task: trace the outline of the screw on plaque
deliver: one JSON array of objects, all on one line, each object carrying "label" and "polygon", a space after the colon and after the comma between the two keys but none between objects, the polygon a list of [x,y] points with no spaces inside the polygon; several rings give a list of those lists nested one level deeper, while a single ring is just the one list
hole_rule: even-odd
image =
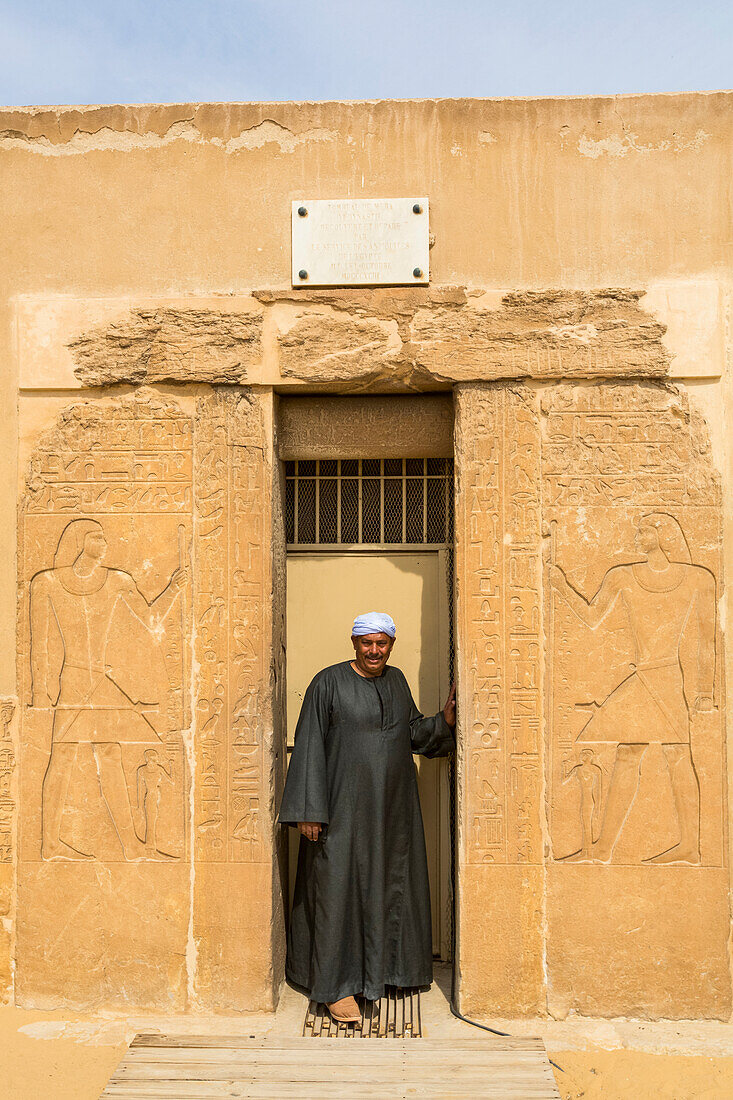
[{"label": "screw on plaque", "polygon": [[306,217],[308,212],[306,207],[304,206],[300,206],[297,211],[299,216],[302,217]]},{"label": "screw on plaque", "polygon": [[421,214],[422,212],[422,208],[420,204],[419,203],[415,203],[412,208],[414,214]]},{"label": "screw on plaque", "polygon": [[302,280],[306,280],[308,278],[308,274],[306,270],[304,269],[300,269],[298,273],[298,277]]},{"label": "screw on plaque", "polygon": [[413,271],[413,275],[417,280],[417,278],[421,278],[423,275],[422,269],[418,267],[416,267]]}]

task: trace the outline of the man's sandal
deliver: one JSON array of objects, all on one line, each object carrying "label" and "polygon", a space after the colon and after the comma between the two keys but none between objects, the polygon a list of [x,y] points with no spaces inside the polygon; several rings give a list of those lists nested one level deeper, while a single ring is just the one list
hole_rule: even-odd
[{"label": "man's sandal", "polygon": [[353,996],[348,996],[326,1005],[333,1019],[339,1023],[360,1022],[362,1018],[357,1002]]}]

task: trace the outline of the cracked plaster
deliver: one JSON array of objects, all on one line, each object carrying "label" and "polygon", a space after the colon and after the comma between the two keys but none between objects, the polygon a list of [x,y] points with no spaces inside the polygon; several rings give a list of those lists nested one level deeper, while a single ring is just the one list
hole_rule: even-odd
[{"label": "cracked plaster", "polygon": [[150,150],[181,142],[211,146],[232,154],[260,149],[267,144],[275,144],[282,153],[291,153],[302,144],[336,141],[338,136],[337,132],[321,127],[314,127],[298,133],[272,119],[267,118],[226,140],[203,134],[191,117],[171,124],[162,134],[150,131],[119,130],[105,125],[91,132],[80,128],[64,141],[55,141],[43,134],[35,136],[13,129],[0,130],[0,150],[20,150],[51,157],[77,156],[96,152]]}]

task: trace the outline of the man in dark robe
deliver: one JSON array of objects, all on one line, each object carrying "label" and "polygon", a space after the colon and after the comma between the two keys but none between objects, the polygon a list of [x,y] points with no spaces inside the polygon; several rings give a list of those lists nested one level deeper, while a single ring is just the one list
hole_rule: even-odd
[{"label": "man in dark robe", "polygon": [[455,687],[441,712],[427,719],[418,711],[403,672],[387,663],[394,644],[396,628],[388,614],[372,613],[356,617],[351,637],[356,657],[319,671],[307,689],[295,733],[295,742],[279,815],[280,823],[297,826],[301,834],[293,904],[288,932],[286,973],[291,982],[307,990],[313,1001],[326,1004],[335,1020],[360,1020],[356,994],[377,1001],[388,986],[407,987],[429,986],[432,981],[431,913],[426,852],[413,753],[434,757],[449,754],[455,747]]}]

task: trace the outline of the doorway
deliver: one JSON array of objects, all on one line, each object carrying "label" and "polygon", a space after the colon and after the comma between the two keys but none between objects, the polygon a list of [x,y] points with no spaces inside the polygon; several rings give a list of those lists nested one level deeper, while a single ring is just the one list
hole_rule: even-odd
[{"label": "doorway", "polygon": [[[322,667],[351,658],[350,627],[356,615],[368,610],[387,610],[397,622],[398,634],[392,661],[404,671],[419,709],[427,715],[439,711],[448,694],[451,672],[451,568],[452,462],[448,459],[351,459],[286,461],[287,613],[287,737],[290,750],[300,708],[309,681]],[[451,805],[452,774],[447,760],[415,757],[430,879],[434,956],[447,961],[452,957],[453,906]],[[289,877],[292,896],[299,837],[295,830],[289,830]],[[313,645],[314,627],[317,623],[318,646]]]}]

